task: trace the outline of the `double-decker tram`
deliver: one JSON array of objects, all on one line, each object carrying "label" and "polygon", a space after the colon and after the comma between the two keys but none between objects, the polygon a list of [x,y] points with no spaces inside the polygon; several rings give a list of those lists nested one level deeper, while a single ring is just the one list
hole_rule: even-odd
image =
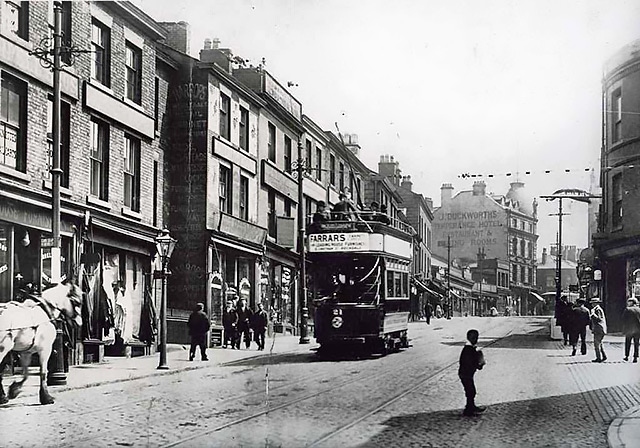
[{"label": "double-decker tram", "polygon": [[412,252],[410,227],[398,222],[389,224],[372,220],[360,219],[351,221],[328,221],[314,224],[308,227],[308,270],[314,295],[314,336],[320,345],[319,354],[325,354],[352,345],[359,345],[372,352],[384,353],[403,347],[408,347],[409,289],[410,265]]}]

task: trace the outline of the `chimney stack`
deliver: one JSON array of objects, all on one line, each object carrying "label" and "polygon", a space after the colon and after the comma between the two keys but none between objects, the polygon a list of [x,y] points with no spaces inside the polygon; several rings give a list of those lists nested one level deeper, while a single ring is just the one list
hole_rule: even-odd
[{"label": "chimney stack", "polygon": [[190,54],[190,42],[191,36],[189,23],[182,21],[178,22],[162,22],[158,23],[167,31],[167,37],[165,41],[167,45],[175,50],[186,54]]},{"label": "chimney stack", "polygon": [[441,207],[443,207],[451,202],[452,196],[453,188],[452,184],[448,183],[443,183],[441,187]]},{"label": "chimney stack", "polygon": [[411,176],[409,175],[407,176],[403,176],[402,178],[402,182],[400,186],[404,189],[409,190],[407,191],[412,191],[412,185]]},{"label": "chimney stack", "polygon": [[201,62],[208,63],[214,63],[227,72],[231,74],[233,69],[232,62],[231,60],[233,55],[230,49],[219,49],[220,40],[217,38],[209,39],[211,38],[205,38],[203,48],[200,52],[199,57]]},{"label": "chimney stack", "polygon": [[473,185],[473,195],[476,196],[484,196],[486,191],[486,185],[484,181],[475,181]]}]

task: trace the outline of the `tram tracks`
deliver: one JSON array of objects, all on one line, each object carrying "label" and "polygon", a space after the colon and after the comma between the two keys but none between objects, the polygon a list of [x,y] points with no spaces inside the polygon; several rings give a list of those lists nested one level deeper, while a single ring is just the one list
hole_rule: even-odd
[{"label": "tram tracks", "polygon": [[[304,394],[276,405],[259,410],[207,429],[198,432],[164,445],[165,448],[178,446],[206,438],[224,430],[297,405],[330,392],[334,393],[356,383],[374,382],[386,376],[395,375],[399,372],[407,372],[411,366],[420,368],[424,366],[424,360],[409,356],[406,361],[401,363],[395,362],[375,373],[364,375],[355,375],[351,378],[338,382],[331,382],[329,388],[322,388],[317,391]],[[307,446],[317,446],[354,426],[388,406],[394,403],[423,386],[426,383],[444,373],[458,364],[457,355],[444,362],[445,366],[423,375],[411,376],[412,385],[402,388],[399,392],[384,400],[372,409],[323,434]],[[507,333],[483,345],[482,348],[490,346],[509,336],[514,329],[510,329]],[[304,391],[303,385],[313,380],[306,378],[301,382],[281,386],[288,388],[299,387]],[[483,330],[485,334],[499,325],[493,325]],[[323,374],[319,377],[327,375]]]}]

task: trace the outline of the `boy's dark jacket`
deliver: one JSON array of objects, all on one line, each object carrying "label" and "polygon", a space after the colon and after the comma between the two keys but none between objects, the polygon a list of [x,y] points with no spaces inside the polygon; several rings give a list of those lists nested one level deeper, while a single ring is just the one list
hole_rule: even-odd
[{"label": "boy's dark jacket", "polygon": [[484,364],[482,352],[474,346],[466,344],[463,349],[460,356],[459,367],[459,377],[472,378],[477,370],[482,368]]}]

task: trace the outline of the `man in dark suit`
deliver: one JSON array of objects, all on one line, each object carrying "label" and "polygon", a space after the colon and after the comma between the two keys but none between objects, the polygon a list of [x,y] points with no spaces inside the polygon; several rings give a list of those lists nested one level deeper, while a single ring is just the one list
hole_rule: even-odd
[{"label": "man in dark suit", "polygon": [[210,326],[208,316],[203,312],[204,306],[202,303],[197,303],[196,308],[190,316],[187,324],[191,340],[189,360],[193,361],[195,355],[196,347],[200,346],[201,357],[202,361],[208,361],[206,353],[206,335]]},{"label": "man in dark suit", "polygon": [[236,311],[238,319],[237,330],[236,344],[236,348],[239,349],[240,347],[240,341],[241,337],[244,338],[244,342],[247,349],[250,347],[251,340],[250,331],[250,325],[252,317],[252,310],[248,307],[245,299],[241,298],[238,305]]},{"label": "man in dark suit", "polygon": [[268,317],[266,312],[262,303],[258,303],[258,309],[253,315],[252,325],[254,333],[254,339],[258,346],[258,350],[264,350],[265,344],[265,335],[267,327],[268,321]]},{"label": "man in dark suit", "polygon": [[625,355],[624,360],[628,362],[631,345],[631,341],[633,340],[634,348],[633,362],[636,363],[638,359],[640,340],[640,309],[638,306],[638,300],[632,297],[627,300],[627,308],[623,311],[622,318],[622,322],[623,332],[625,336]]},{"label": "man in dark suit", "polygon": [[587,348],[585,339],[586,337],[586,329],[590,323],[590,313],[584,304],[586,303],[584,299],[579,299],[576,306],[574,307],[569,315],[569,326],[570,330],[569,337],[572,348],[572,356],[576,356],[578,337],[581,341],[581,354],[586,356]]}]

